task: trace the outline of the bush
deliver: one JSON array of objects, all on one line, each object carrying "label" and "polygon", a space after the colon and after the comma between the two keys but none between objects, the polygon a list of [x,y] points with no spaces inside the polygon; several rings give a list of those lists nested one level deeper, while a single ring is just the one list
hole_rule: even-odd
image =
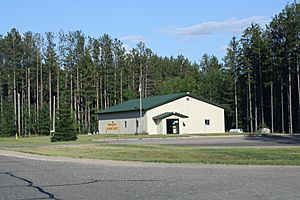
[{"label": "bush", "polygon": [[55,131],[54,136],[51,137],[51,142],[67,141],[73,141],[77,140],[77,137],[75,133],[66,133],[60,132],[56,132]]}]

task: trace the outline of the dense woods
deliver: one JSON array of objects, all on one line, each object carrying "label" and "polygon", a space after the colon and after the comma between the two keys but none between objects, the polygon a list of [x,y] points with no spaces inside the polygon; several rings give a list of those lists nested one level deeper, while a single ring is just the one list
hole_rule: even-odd
[{"label": "dense woods", "polygon": [[68,128],[79,133],[95,132],[97,128],[95,112],[117,104],[123,101],[138,97],[141,82],[142,97],[187,91],[223,105],[226,113],[226,129],[233,128],[241,128],[249,132],[255,132],[261,127],[269,127],[272,132],[280,132],[291,133],[300,132],[300,79],[299,75],[300,55],[300,4],[295,2],[288,5],[265,27],[261,27],[257,24],[253,24],[245,30],[240,38],[233,37],[229,44],[225,58],[221,61],[214,56],[205,54],[200,58],[199,63],[193,63],[182,55],[175,57],[161,57],[141,42],[133,49],[126,51],[121,41],[106,34],[96,38],[89,37],[80,31],[53,33],[49,32],[44,34],[27,32],[22,35],[15,29],[10,30],[6,35],[0,36],[0,135],[12,135],[19,133],[24,136],[37,135],[49,135],[54,131],[60,130],[64,123],[68,122]]}]

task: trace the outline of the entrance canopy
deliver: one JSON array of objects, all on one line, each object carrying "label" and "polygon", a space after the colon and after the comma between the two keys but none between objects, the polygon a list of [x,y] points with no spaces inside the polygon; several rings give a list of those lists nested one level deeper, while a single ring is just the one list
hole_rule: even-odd
[{"label": "entrance canopy", "polygon": [[181,118],[187,118],[189,117],[180,113],[174,112],[166,112],[164,113],[163,113],[159,115],[153,117],[152,119],[155,120],[161,120],[168,117],[173,115],[177,116]]}]

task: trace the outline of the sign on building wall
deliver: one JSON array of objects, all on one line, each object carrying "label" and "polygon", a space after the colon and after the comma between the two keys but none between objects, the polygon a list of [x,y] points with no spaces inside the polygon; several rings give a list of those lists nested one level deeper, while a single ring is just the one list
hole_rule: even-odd
[{"label": "sign on building wall", "polygon": [[114,122],[111,122],[106,124],[106,128],[107,132],[109,130],[119,130],[119,128],[118,124]]}]

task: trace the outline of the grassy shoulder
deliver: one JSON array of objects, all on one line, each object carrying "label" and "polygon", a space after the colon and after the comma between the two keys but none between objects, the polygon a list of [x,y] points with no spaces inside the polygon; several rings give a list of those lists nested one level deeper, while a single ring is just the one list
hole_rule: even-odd
[{"label": "grassy shoulder", "polygon": [[[61,144],[79,144],[92,143],[95,141],[103,140],[108,139],[135,139],[156,138],[162,138],[187,137],[191,137],[191,135],[164,135],[160,134],[150,135],[143,135],[123,134],[98,134],[94,135],[78,135],[78,139],[76,141],[64,142],[59,142],[60,145]],[[13,146],[44,145],[52,145],[59,144],[57,143],[51,143],[50,138],[50,136],[33,136],[29,137],[20,137],[17,141],[15,137],[0,137],[0,146],[8,146],[15,145]]]},{"label": "grassy shoulder", "polygon": [[[75,144],[89,143],[97,140],[114,139],[136,139],[157,138],[177,138],[181,137],[204,136],[239,136],[237,135],[244,136],[249,136],[253,135],[258,136],[254,134],[227,133],[200,133],[198,134],[184,134],[176,135],[178,134],[173,135],[173,134],[168,135],[162,134],[144,135],[122,134],[107,134],[85,135],[78,135],[78,140],[70,142],[60,142],[60,144],[66,144],[70,143]],[[7,145],[37,145],[54,144],[56,143],[51,143],[50,138],[50,136],[33,136],[29,137],[20,137],[17,141],[15,137],[0,137],[0,146]]]},{"label": "grassy shoulder", "polygon": [[[96,141],[108,139],[124,139],[137,138],[135,139],[152,138],[178,137],[178,135],[173,136],[159,135],[78,135],[78,141],[50,143],[50,136],[36,137],[28,137],[20,138],[17,140],[13,137],[0,138],[0,148],[10,150],[29,153],[53,156],[61,156],[77,158],[84,158],[110,160],[138,161],[147,162],[183,163],[196,163],[219,164],[263,165],[296,165],[300,166],[300,147],[269,147],[265,148],[261,147],[249,148],[240,148],[236,147],[224,148],[183,147],[168,146],[162,145],[110,145]],[[185,137],[189,137],[192,135],[182,135]]]},{"label": "grassy shoulder", "polygon": [[218,164],[229,164],[252,165],[300,165],[300,147],[262,148],[208,148],[186,147],[180,147],[156,145],[118,145],[96,144],[84,144],[78,145],[50,145],[38,146],[16,147],[4,148],[21,152],[52,156],[60,156],[76,158],[85,158],[94,159],[113,160],[134,161],[151,162],[178,163],[195,163]]}]

